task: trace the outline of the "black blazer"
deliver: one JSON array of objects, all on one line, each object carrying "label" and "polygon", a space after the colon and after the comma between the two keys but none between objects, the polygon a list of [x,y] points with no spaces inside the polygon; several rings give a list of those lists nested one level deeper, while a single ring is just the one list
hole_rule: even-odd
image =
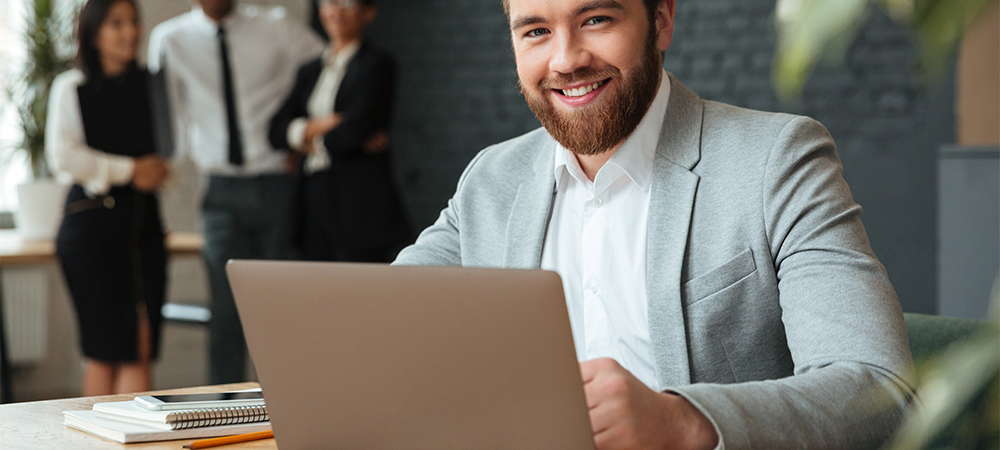
[{"label": "black blazer", "polygon": [[[377,131],[388,129],[393,94],[394,66],[392,58],[364,42],[349,65],[336,95],[334,112],[342,114],[342,123],[324,136],[324,144],[331,158],[330,179],[329,187],[332,213],[328,218],[335,223],[328,224],[340,242],[355,248],[374,248],[396,245],[409,238],[410,232],[393,178],[388,149],[376,155],[366,154],[362,149],[363,143]],[[268,138],[275,149],[288,149],[287,130],[293,119],[308,117],[307,104],[323,68],[322,58],[318,58],[303,65],[298,72],[292,92],[271,121]],[[293,224],[301,222],[303,202],[298,201]],[[300,169],[299,186],[304,186],[305,176]],[[303,196],[310,194],[300,189]]]}]

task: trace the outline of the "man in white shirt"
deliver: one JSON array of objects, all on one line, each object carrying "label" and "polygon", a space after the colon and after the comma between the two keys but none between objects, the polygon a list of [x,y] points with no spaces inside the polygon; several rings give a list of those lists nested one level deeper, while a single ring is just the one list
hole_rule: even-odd
[{"label": "man in white shirt", "polygon": [[284,18],[283,10],[241,5],[232,0],[200,0],[192,11],[155,26],[150,36],[149,67],[152,74],[164,69],[171,114],[174,118],[177,157],[189,156],[209,178],[202,209],[202,225],[206,240],[204,254],[211,282],[213,318],[210,325],[210,383],[215,384],[244,381],[246,345],[224,269],[225,262],[231,258],[252,259],[273,259],[287,256],[283,229],[293,191],[293,179],[284,172],[284,153],[273,149],[266,138],[268,123],[291,88],[299,65],[321,54],[323,42],[305,26]]},{"label": "man in white shirt", "polygon": [[600,449],[637,448],[877,448],[890,436],[914,394],[912,364],[899,304],[883,268],[872,253],[830,136],[819,123],[804,117],[752,111],[703,100],[662,69],[662,54],[672,42],[675,0],[504,0],[522,93],[544,128],[482,150],[464,171],[455,194],[434,224],[398,256],[396,264],[551,269],[561,275],[596,446]]}]

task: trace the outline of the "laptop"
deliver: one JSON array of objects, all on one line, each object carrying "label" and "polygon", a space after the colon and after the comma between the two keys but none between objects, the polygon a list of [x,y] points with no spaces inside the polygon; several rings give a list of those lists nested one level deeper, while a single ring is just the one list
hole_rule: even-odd
[{"label": "laptop", "polygon": [[278,446],[284,450],[323,448],[368,449],[593,449],[593,439],[561,283],[557,274],[548,271],[435,267],[404,267],[370,264],[257,261],[229,261],[227,271],[248,344],[266,400]]}]

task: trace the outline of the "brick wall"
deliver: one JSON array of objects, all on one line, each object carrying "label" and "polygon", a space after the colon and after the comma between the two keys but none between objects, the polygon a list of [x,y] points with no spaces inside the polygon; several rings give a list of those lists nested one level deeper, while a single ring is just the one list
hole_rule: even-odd
[{"label": "brick wall", "polygon": [[[772,25],[773,0],[682,0],[677,3],[675,42],[665,55],[664,67],[704,98],[756,109],[793,112],[814,117],[826,125],[835,138],[854,197],[865,209],[863,218],[875,252],[886,267],[906,311],[931,313],[935,311],[936,193],[936,151],[940,144],[954,142],[953,82],[949,79],[933,88],[924,88],[910,73],[913,46],[907,33],[879,14],[872,15],[842,66],[820,68],[807,84],[801,105],[780,105],[770,88],[770,71],[775,40]],[[421,229],[432,222],[453,192],[461,171],[478,150],[539,126],[520,96],[506,23],[499,0],[379,0],[380,14],[371,32],[372,40],[396,55],[399,70],[397,103],[392,131],[398,176],[416,228]]]},{"label": "brick wall", "polygon": [[462,170],[476,152],[489,145],[518,135],[540,126],[517,90],[517,79],[506,20],[499,0],[454,0],[432,1],[379,0],[379,16],[369,36],[396,56],[398,69],[396,105],[392,133],[398,173],[415,228],[421,229],[433,222],[453,192]]}]

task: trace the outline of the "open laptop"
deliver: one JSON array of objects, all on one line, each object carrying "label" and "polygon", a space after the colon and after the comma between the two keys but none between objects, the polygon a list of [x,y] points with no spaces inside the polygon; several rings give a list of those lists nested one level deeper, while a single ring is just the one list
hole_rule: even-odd
[{"label": "open laptop", "polygon": [[264,393],[278,445],[285,450],[314,448],[377,449],[590,449],[594,447],[567,311],[558,274],[544,271],[431,267],[391,267],[386,265],[259,261],[230,261],[227,270],[252,357]]}]

